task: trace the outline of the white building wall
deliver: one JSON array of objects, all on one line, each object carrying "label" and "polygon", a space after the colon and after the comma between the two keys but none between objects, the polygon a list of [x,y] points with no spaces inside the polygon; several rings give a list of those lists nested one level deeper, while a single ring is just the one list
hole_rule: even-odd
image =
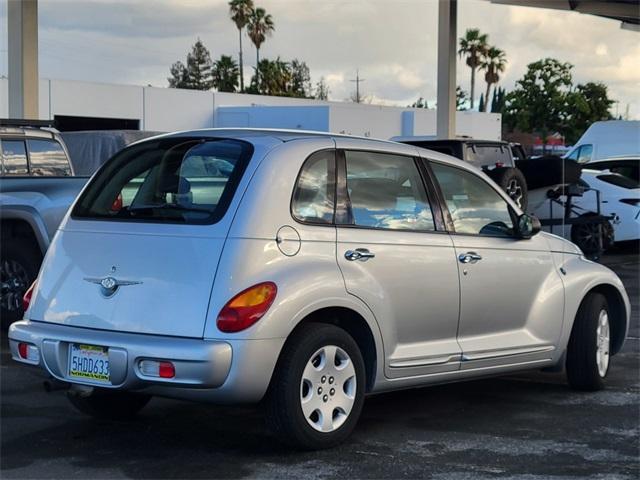
[{"label": "white building wall", "polygon": [[146,87],[144,87],[144,120],[141,124],[141,129],[152,131],[169,131],[186,130],[196,128],[214,128],[214,93],[201,91]]},{"label": "white building wall", "polygon": [[350,103],[332,103],[330,110],[330,115],[329,128],[331,132],[348,134],[375,138],[388,139],[402,133],[402,117],[401,113],[404,109],[393,107],[379,106]]},{"label": "white building wall", "polygon": [[[120,85],[62,80],[51,80],[41,79],[40,84],[40,118],[47,120],[62,115],[139,120],[141,129],[153,131],[170,131],[216,127],[216,113],[220,107],[238,107],[235,112],[237,119],[242,116],[241,111],[243,106],[251,118],[243,123],[264,127],[272,127],[283,124],[302,125],[321,125],[316,117],[305,110],[320,107],[328,107],[329,125],[322,130],[386,139],[407,134],[407,129],[415,135],[436,135],[436,110],[403,108],[283,97],[275,97],[217,92],[207,92],[162,88]],[[457,112],[457,134],[486,139],[501,139],[501,116],[497,114],[472,112]],[[0,118],[8,118],[8,79],[0,79]],[[290,114],[281,108],[270,110],[274,117],[270,120],[269,107],[291,107],[291,120],[283,123],[283,115]],[[225,125],[229,123],[231,116],[227,114]]]}]

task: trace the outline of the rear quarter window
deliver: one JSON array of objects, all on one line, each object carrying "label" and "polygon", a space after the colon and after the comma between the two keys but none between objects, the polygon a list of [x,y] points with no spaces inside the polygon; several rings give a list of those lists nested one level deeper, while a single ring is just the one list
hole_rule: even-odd
[{"label": "rear quarter window", "polygon": [[24,140],[15,140],[5,139],[1,141],[2,151],[2,173],[5,175],[29,175],[26,148]]},{"label": "rear quarter window", "polygon": [[68,159],[61,145],[56,140],[38,139],[28,139],[27,142],[28,147],[31,172],[32,176],[71,176],[71,171]]},{"label": "rear quarter window", "polygon": [[72,213],[73,218],[166,223],[209,224],[217,222],[225,213],[253,152],[252,146],[245,142],[229,139],[167,138],[140,143],[124,150],[115,156],[98,172],[80,198]]}]

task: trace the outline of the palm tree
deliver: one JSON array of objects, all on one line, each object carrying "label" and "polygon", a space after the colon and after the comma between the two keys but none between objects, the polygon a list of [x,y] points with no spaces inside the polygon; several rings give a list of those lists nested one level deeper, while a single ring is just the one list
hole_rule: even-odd
[{"label": "palm tree", "polygon": [[486,71],[485,76],[485,80],[487,84],[485,97],[484,112],[488,111],[490,89],[492,84],[496,84],[500,79],[500,73],[504,72],[507,63],[505,51],[492,46],[488,48],[481,61],[480,68]]},{"label": "palm tree", "polygon": [[239,72],[238,65],[231,56],[221,55],[220,59],[214,62],[213,69],[213,86],[222,92],[235,92],[238,85],[238,80]]},{"label": "palm tree", "polygon": [[471,69],[470,105],[472,110],[474,108],[475,86],[475,73],[481,62],[482,57],[487,48],[487,34],[481,34],[479,29],[467,29],[465,36],[459,39],[460,45],[458,53],[461,57],[466,55],[466,63]]},{"label": "palm tree", "polygon": [[260,60],[259,51],[267,36],[270,36],[275,29],[274,23],[271,15],[266,13],[265,9],[259,7],[252,11],[247,26],[248,35],[256,48],[256,74],[259,78],[260,68],[259,70]]},{"label": "palm tree", "polygon": [[253,0],[231,0],[229,3],[229,12],[232,20],[238,29],[239,33],[239,65],[240,87],[240,91],[244,91],[243,66],[242,32],[248,23],[254,8]]}]

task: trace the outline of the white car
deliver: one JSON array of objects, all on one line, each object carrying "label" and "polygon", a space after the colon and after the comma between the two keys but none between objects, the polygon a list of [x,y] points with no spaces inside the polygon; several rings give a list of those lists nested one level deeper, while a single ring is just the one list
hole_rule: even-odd
[{"label": "white car", "polygon": [[[592,189],[600,192],[601,208],[601,213],[606,216],[613,216],[612,222],[614,229],[614,238],[615,242],[634,240],[640,239],[640,183],[630,178],[612,172],[587,169],[582,169],[581,180]],[[587,191],[585,195],[574,199],[574,205],[583,209],[596,212],[596,191]]]}]

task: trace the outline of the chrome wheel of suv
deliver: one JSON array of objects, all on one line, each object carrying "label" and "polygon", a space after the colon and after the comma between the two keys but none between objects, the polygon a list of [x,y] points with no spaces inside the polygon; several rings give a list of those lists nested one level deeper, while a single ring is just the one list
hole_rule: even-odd
[{"label": "chrome wheel of suv", "polygon": [[322,432],[330,432],[340,427],[348,417],[354,404],[357,384],[354,366],[348,354],[342,349],[334,345],[330,345],[319,349],[311,356],[304,370],[300,386],[300,400],[303,413],[308,423],[315,429]]},{"label": "chrome wheel of suv", "polygon": [[9,312],[16,312],[22,309],[22,298],[29,285],[29,274],[23,265],[14,259],[3,259],[0,263],[0,308]]}]

